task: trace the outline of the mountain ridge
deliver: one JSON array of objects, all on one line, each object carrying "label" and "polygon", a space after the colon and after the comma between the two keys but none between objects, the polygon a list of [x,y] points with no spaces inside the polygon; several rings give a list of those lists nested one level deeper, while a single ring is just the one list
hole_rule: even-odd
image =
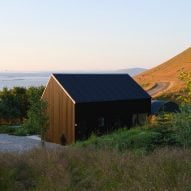
[{"label": "mountain ridge", "polygon": [[187,49],[175,56],[163,63],[140,74],[137,75],[133,78],[145,89],[150,89],[147,87],[152,87],[151,83],[152,84],[155,84],[159,82],[169,82],[171,85],[169,89],[168,87],[168,92],[171,93],[177,92],[184,88],[185,84],[179,79],[179,75],[181,71],[185,71],[186,72],[191,71],[191,47],[190,47]]}]

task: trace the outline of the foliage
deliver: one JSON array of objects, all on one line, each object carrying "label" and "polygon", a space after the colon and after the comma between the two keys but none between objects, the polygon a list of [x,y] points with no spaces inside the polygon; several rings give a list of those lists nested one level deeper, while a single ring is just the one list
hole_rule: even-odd
[{"label": "foliage", "polygon": [[21,118],[22,109],[20,108],[18,108],[18,101],[22,101],[17,99],[17,95],[16,97],[15,94],[17,91],[15,89],[11,90],[9,90],[6,88],[4,88],[2,92],[0,94],[0,118],[5,120],[9,123],[10,123],[12,119],[19,118]]},{"label": "foliage", "polygon": [[14,134],[16,132],[16,128],[11,126],[3,125],[1,126],[0,127],[0,133],[3,134]]},{"label": "foliage", "polygon": [[20,118],[21,122],[26,116],[26,113],[29,107],[28,103],[27,90],[26,88],[18,87],[14,87],[12,90],[12,94],[13,94],[15,101],[15,105],[13,106],[19,110],[17,117],[16,115],[15,118]]},{"label": "foliage", "polygon": [[173,124],[173,128],[175,132],[175,135],[177,140],[182,146],[187,147],[191,146],[191,72],[187,72],[181,71],[179,78],[181,80],[185,83],[186,86],[184,90],[183,89],[178,99],[181,103],[181,112],[173,115],[173,121],[172,119]]},{"label": "foliage", "polygon": [[145,125],[145,126],[133,128],[134,129],[120,129],[112,134],[106,135],[99,137],[92,135],[88,140],[76,143],[78,147],[91,147],[99,149],[111,149],[115,148],[119,151],[123,151],[131,150],[135,152],[139,151],[143,153],[154,150],[159,147],[172,146],[176,146],[191,147],[191,106],[181,106],[181,113],[162,113],[156,117],[155,123]]},{"label": "foliage", "polygon": [[30,88],[28,92],[29,96],[29,101],[30,107],[27,114],[28,119],[24,122],[23,128],[26,129],[29,134],[41,134],[42,141],[43,140],[45,139],[45,134],[47,129],[48,123],[48,116],[46,111],[47,107],[47,103],[46,101],[41,99],[42,93],[39,89],[34,88]]},{"label": "foliage", "polygon": [[20,126],[20,127],[16,129],[14,133],[12,133],[12,135],[21,136],[26,136],[30,134],[27,129],[22,126]]},{"label": "foliage", "polygon": [[[191,145],[191,72],[184,72],[183,69],[180,73],[179,78],[183,82],[185,83],[185,87],[180,93],[179,91],[179,96],[176,96],[178,101],[180,102],[181,107],[181,111],[182,112],[171,115],[171,119],[169,120],[169,124],[167,124],[163,125],[163,129],[164,129],[170,125],[173,128],[169,128],[171,129],[171,134],[176,140],[177,144],[179,144],[185,147],[190,147]],[[157,121],[157,125],[160,126],[161,126],[160,121]]]},{"label": "foliage", "polygon": [[187,72],[181,71],[179,78],[183,81],[186,85],[185,89],[182,91],[182,95],[178,97],[180,98],[179,99],[183,104],[187,104],[191,105],[191,72]]},{"label": "foliage", "polygon": [[187,147],[191,146],[191,106],[189,105],[185,105],[181,107],[181,112],[174,115],[173,116],[173,126],[175,133],[176,138],[179,143],[185,147]]},{"label": "foliage", "polygon": [[191,106],[188,104],[184,104],[180,107],[180,111],[179,113],[175,113],[167,114],[169,113],[160,114],[157,118],[155,124],[150,125],[150,128],[154,129],[154,131],[156,131],[160,132],[163,139],[161,143],[159,144],[169,145],[173,145],[186,147],[190,147],[191,145]]},{"label": "foliage", "polygon": [[5,87],[0,93],[0,118],[3,123],[9,124],[13,124],[17,123],[21,124],[24,120],[24,125],[18,128],[14,129],[8,126],[0,127],[0,132],[18,135],[37,134],[41,134],[43,138],[44,139],[47,123],[48,125],[48,118],[45,111],[46,111],[47,104],[45,101],[41,100],[41,96],[44,90],[43,86],[39,87],[31,87],[27,89],[26,88],[18,87],[13,87],[15,88],[9,90]]},{"label": "foliage", "polygon": [[110,151],[106,150],[83,149],[69,148],[55,150],[34,150],[28,153],[17,154],[15,153],[5,153],[0,155],[0,190],[22,190],[35,190],[42,191],[47,190],[68,191],[77,190],[84,191],[89,190],[93,191],[102,190],[106,191],[125,190],[152,190],[190,190],[191,160],[191,150],[169,149],[161,149],[144,156],[138,156],[131,153],[126,153],[120,154],[114,150]]},{"label": "foliage", "polygon": [[158,143],[161,138],[161,133],[150,129],[142,128],[134,128],[129,130],[127,129],[120,129],[113,133],[108,135],[105,135],[101,137],[97,137],[94,135],[90,137],[87,141],[79,142],[78,141],[76,145],[80,147],[91,147],[101,149],[99,148],[106,149],[116,149],[119,151],[133,150],[134,151],[140,151],[144,153],[152,150],[156,147]]},{"label": "foliage", "polygon": [[156,118],[155,125],[159,127],[162,127],[167,128],[172,127],[172,123],[173,115],[172,113],[161,112]]},{"label": "foliage", "polygon": [[182,70],[179,75],[178,78],[185,84],[185,88],[181,90],[180,90],[177,92],[167,92],[157,97],[157,99],[164,100],[168,100],[168,101],[170,100],[180,104],[186,105],[184,104],[191,104],[191,72],[186,72]]},{"label": "foliage", "polygon": [[35,90],[41,94],[43,93],[44,88],[43,86],[41,87],[36,88],[32,87],[27,89],[22,87],[14,87],[13,89],[9,89],[5,88],[1,91],[0,92],[0,119],[3,120],[4,123],[13,124],[18,123],[22,123],[25,118],[27,117],[27,113],[30,106],[30,96],[32,89],[37,89]]},{"label": "foliage", "polygon": [[149,124],[149,126],[148,128],[153,131],[156,132],[160,133],[160,136],[156,141],[157,146],[172,146],[174,145],[178,146],[179,145],[176,139],[175,134],[175,130],[173,128],[173,114],[171,113],[160,113],[156,118],[154,123]]},{"label": "foliage", "polygon": [[26,128],[23,127],[25,126],[19,125],[21,126],[6,125],[1,125],[0,128],[0,134],[6,134],[20,136],[25,136],[30,134]]}]

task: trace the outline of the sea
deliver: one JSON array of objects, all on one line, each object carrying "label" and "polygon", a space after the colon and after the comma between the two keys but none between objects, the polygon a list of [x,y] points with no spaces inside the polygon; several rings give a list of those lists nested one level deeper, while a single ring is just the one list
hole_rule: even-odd
[{"label": "sea", "polygon": [[1,91],[4,87],[8,87],[6,88],[10,89],[14,87],[25,87],[27,88],[32,86],[37,87],[42,85],[44,86],[47,84],[49,77],[52,74],[49,72],[30,72],[32,73],[22,72],[17,73],[11,72],[0,72],[0,89]]},{"label": "sea", "polygon": [[37,87],[42,85],[44,86],[46,85],[51,74],[52,73],[120,73],[127,73],[132,76],[133,76],[141,72],[142,72],[143,69],[141,68],[131,68],[133,69],[114,70],[102,71],[98,70],[92,71],[82,71],[84,70],[78,71],[62,71],[56,72],[58,71],[50,72],[6,72],[0,72],[0,89],[1,91],[4,87],[8,87],[6,88],[10,89],[14,87],[25,87],[27,88],[32,86]]}]

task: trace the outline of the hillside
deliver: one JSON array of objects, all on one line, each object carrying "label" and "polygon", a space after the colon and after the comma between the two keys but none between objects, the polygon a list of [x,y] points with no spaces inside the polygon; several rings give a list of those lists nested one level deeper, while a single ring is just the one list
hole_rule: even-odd
[{"label": "hillside", "polygon": [[176,92],[180,90],[184,87],[184,85],[178,78],[179,74],[181,70],[186,71],[191,71],[191,48],[186,49],[186,50],[174,57],[162,64],[158,66],[144,72],[136,76],[135,75],[135,79],[143,88],[148,89],[158,82],[168,82],[171,84],[170,85],[166,92],[171,93]]}]

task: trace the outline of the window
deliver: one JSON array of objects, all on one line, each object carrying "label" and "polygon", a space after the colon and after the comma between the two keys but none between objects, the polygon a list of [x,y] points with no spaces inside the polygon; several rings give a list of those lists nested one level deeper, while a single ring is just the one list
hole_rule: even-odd
[{"label": "window", "polygon": [[147,119],[147,114],[145,113],[142,113],[138,114],[134,114],[132,117],[132,121],[134,126],[137,125],[144,125]]},{"label": "window", "polygon": [[99,117],[98,120],[98,127],[104,127],[105,125],[105,119],[103,117]]}]

